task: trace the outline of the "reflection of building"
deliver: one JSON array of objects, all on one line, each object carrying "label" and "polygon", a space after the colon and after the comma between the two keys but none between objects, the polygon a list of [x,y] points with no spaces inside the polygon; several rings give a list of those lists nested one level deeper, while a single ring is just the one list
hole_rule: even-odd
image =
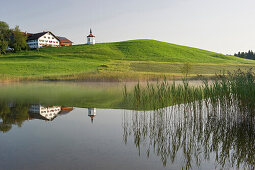
[{"label": "reflection of building", "polygon": [[29,110],[31,117],[39,119],[48,120],[53,120],[58,114],[61,110],[61,106],[57,106],[45,107],[41,105],[31,105],[29,109]]},{"label": "reflection of building", "polygon": [[96,108],[88,108],[88,115],[91,119],[92,124],[93,122],[93,120],[96,115]]},{"label": "reflection of building", "polygon": [[66,114],[72,111],[73,109],[73,107],[69,107],[63,106],[61,108],[61,112],[58,114]]}]

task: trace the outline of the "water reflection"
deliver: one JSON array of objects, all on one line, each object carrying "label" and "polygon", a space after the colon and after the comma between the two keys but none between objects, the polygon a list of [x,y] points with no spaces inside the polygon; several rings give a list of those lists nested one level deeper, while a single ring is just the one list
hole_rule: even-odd
[{"label": "water reflection", "polygon": [[96,108],[88,108],[88,115],[91,119],[91,123],[93,123],[94,118],[96,115]]},{"label": "water reflection", "polygon": [[[24,121],[36,119],[48,121],[53,121],[56,117],[61,115],[65,115],[73,111],[74,107],[58,106],[46,106],[39,104],[26,104],[11,102],[10,103],[6,102],[2,102],[1,104],[0,102],[0,131],[4,133],[10,131],[13,125],[16,125],[21,128]],[[88,108],[88,115],[91,119],[92,124],[96,114],[96,108]]]},{"label": "water reflection", "polygon": [[46,120],[51,121],[55,118],[57,117],[58,113],[62,112],[61,111],[61,106],[50,106],[46,107],[38,104],[32,104],[34,105],[30,105],[29,112],[30,117],[38,119]]},{"label": "water reflection", "polygon": [[153,153],[159,156],[164,166],[169,166],[181,157],[182,162],[180,165],[185,169],[199,168],[202,163],[211,161],[215,162],[215,168],[240,168],[255,169],[255,121],[254,117],[250,117],[248,112],[242,111],[235,105],[221,105],[213,106],[207,103],[201,104],[191,104],[175,106],[154,111],[126,113],[124,113],[123,120],[123,141],[128,144],[129,138],[133,139],[133,143],[137,147],[139,155],[143,153],[150,157],[151,153]]},{"label": "water reflection", "polygon": [[[203,101],[178,105],[153,111],[124,111],[122,123],[123,133],[117,134],[118,137],[122,137],[125,144],[132,142],[137,149],[139,155],[145,154],[149,158],[154,156],[158,156],[165,167],[172,167],[172,164],[178,164],[179,169],[193,169],[200,168],[202,164],[207,165],[208,162],[213,162],[215,169],[255,169],[255,119],[250,113],[253,109],[248,107],[240,108],[240,105],[234,101],[226,102],[226,101],[215,103],[208,100]],[[22,126],[23,122],[27,120],[38,119],[48,121],[53,121],[61,124],[62,122],[56,121],[56,118],[61,115],[72,114],[74,107],[56,106],[48,106],[37,104],[12,103],[2,102],[0,105],[0,116],[1,120],[0,127],[0,131],[5,132],[10,131],[13,125]],[[88,116],[84,115],[93,122],[96,116],[96,108],[88,108]],[[106,129],[102,134],[109,135],[107,128],[101,124],[93,124],[93,128]],[[57,131],[54,135],[62,133],[62,127],[55,129],[51,127],[50,131],[61,129],[61,131]],[[97,136],[99,140],[104,138],[94,134],[89,137],[94,144],[93,137]],[[102,122],[109,122],[113,125],[112,117],[108,120],[104,118]],[[87,112],[81,108],[81,114],[76,119],[80,119],[81,115]],[[106,145],[96,145],[102,149]],[[118,123],[113,129],[119,129]],[[73,132],[78,129],[85,130],[79,126]],[[76,145],[79,146],[88,139]],[[69,139],[76,140],[76,136]],[[122,119],[116,119],[116,123]],[[75,154],[81,154],[78,150]],[[83,150],[85,154],[88,150]],[[97,120],[101,121],[99,116]]]}]

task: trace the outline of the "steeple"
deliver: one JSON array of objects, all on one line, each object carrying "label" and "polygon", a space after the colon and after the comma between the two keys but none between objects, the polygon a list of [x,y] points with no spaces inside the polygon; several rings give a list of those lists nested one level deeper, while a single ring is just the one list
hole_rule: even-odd
[{"label": "steeple", "polygon": [[93,46],[96,42],[95,41],[95,37],[92,33],[92,29],[90,27],[90,33],[87,37],[87,44],[92,44]]},{"label": "steeple", "polygon": [[96,108],[88,108],[88,115],[91,119],[91,123],[93,123],[94,118],[96,115]]},{"label": "steeple", "polygon": [[92,125],[93,123],[93,121],[95,116],[90,116],[91,120]]}]

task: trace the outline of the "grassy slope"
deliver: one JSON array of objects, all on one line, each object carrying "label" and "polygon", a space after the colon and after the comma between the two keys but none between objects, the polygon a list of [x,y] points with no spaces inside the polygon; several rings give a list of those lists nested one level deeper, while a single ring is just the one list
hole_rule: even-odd
[{"label": "grassy slope", "polygon": [[151,40],[131,40],[133,41],[128,41],[112,43],[99,43],[93,46],[87,45],[79,45],[67,47],[53,48],[44,48],[39,51],[30,51],[4,55],[0,57],[0,79],[15,79],[18,77],[32,79],[46,79],[50,78],[65,79],[76,79],[111,78],[121,78],[125,79],[135,77],[140,78],[148,75],[157,77],[159,75],[180,75],[180,68],[187,62],[192,63],[192,67],[191,72],[193,75],[198,74],[213,74],[222,70],[232,70],[239,67],[246,68],[255,66],[255,61],[243,59],[232,56],[228,56],[199,49]]}]

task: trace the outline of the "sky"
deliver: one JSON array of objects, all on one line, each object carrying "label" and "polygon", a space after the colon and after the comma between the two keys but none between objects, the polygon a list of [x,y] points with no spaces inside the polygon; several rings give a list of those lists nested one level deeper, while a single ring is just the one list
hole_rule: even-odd
[{"label": "sky", "polygon": [[45,31],[50,31],[59,36],[65,36],[76,44],[82,44],[86,43],[86,37],[89,33],[89,29],[92,28],[93,33],[96,37],[96,42],[111,42],[138,39],[151,39],[208,50],[225,54],[233,54],[239,51],[255,50],[255,12],[254,8],[255,4],[255,0],[42,0],[0,0],[0,21],[6,21],[12,29],[17,24],[22,31],[34,33]]}]

